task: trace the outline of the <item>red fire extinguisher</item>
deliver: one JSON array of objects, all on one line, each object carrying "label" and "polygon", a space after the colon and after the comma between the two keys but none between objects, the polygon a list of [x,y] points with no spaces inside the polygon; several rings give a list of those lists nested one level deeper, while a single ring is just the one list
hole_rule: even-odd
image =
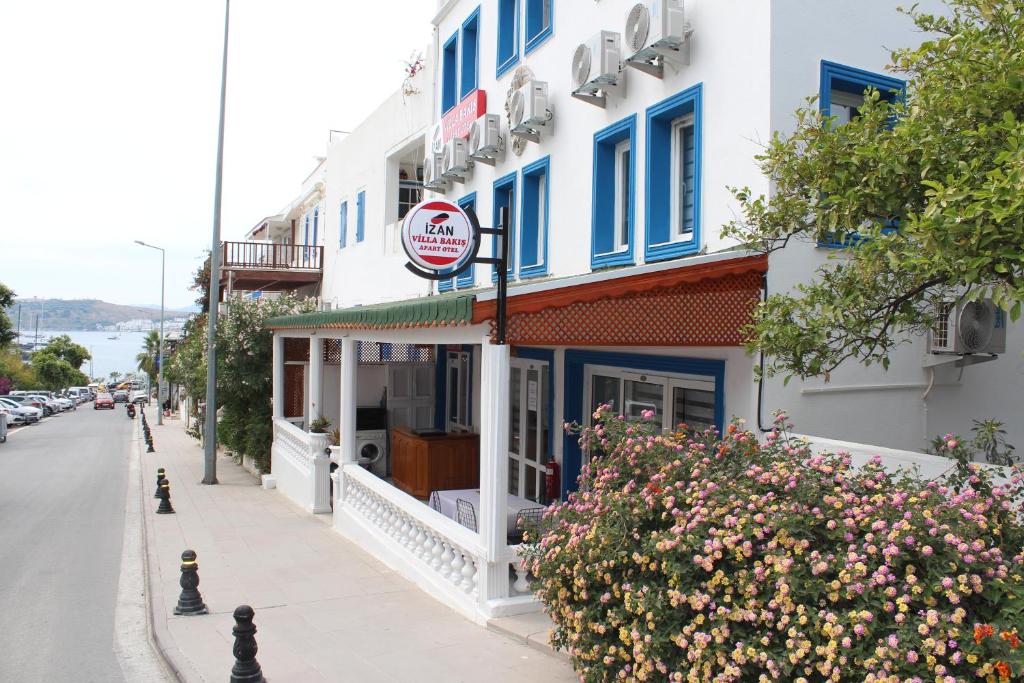
[{"label": "red fire extinguisher", "polygon": [[560,469],[558,463],[551,459],[546,465],[545,474],[545,492],[548,502],[560,500]]}]

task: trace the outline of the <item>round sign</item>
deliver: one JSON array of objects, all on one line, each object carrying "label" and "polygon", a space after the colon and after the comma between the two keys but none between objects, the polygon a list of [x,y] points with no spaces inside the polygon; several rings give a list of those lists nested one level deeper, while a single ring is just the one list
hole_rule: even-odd
[{"label": "round sign", "polygon": [[458,205],[442,200],[427,200],[410,209],[404,219],[402,227],[402,242],[406,253],[413,264],[430,271],[439,271],[455,268],[473,253],[476,237],[476,230],[470,216]]}]

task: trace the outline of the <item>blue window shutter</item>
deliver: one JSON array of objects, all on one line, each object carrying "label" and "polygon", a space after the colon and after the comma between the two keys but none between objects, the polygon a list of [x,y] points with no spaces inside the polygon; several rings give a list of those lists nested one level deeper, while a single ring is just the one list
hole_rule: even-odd
[{"label": "blue window shutter", "polygon": [[318,207],[315,206],[313,216],[312,244],[312,245],[316,245],[318,241],[318,218],[319,216]]},{"label": "blue window shutter", "polygon": [[442,112],[446,112],[458,103],[458,32],[456,31],[444,44],[442,56],[442,95],[441,104]]},{"label": "blue window shutter", "polygon": [[347,206],[347,202],[343,201],[340,205],[339,224],[339,248],[345,248],[347,241],[347,219],[348,213]]},{"label": "blue window shutter", "polygon": [[497,44],[496,77],[499,77],[510,69],[518,60],[518,0],[498,0]]},{"label": "blue window shutter", "polygon": [[[456,283],[459,288],[472,287],[475,283],[475,266],[470,264],[470,267],[456,278]],[[466,210],[476,211],[476,193],[474,192],[465,196],[458,200],[459,206]]]},{"label": "blue window shutter", "polygon": [[520,244],[519,259],[520,277],[530,277],[547,274],[548,212],[550,179],[550,157],[545,157],[523,168],[522,197],[519,224]]},{"label": "blue window shutter", "polygon": [[356,207],[357,214],[356,237],[356,242],[362,242],[365,234],[365,191],[360,191],[357,196]]},{"label": "blue window shutter", "polygon": [[479,35],[479,24],[480,8],[478,7],[462,25],[462,45],[460,75],[460,97],[464,98],[478,87]]}]

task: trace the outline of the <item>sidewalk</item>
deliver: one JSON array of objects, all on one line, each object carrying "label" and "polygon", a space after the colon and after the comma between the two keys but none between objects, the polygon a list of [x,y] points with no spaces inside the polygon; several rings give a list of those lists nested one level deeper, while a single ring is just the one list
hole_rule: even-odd
[{"label": "sidewalk", "polygon": [[[227,681],[232,664],[232,611],[241,603],[254,607],[260,665],[271,683],[338,681],[366,683],[486,681],[492,683],[577,681],[567,661],[472,623],[436,601],[329,528],[330,515],[313,516],[300,509],[277,492],[260,489],[255,478],[227,458],[217,457],[219,486],[199,485],[203,475],[203,451],[175,419],[158,428],[152,408],[147,413],[157,453],[140,452],[153,632],[160,650],[184,681]],[[181,618],[172,614],[180,589],[180,553],[187,548],[197,551],[201,592],[211,614]],[[156,515],[155,477],[157,468],[166,468],[176,515]]]}]

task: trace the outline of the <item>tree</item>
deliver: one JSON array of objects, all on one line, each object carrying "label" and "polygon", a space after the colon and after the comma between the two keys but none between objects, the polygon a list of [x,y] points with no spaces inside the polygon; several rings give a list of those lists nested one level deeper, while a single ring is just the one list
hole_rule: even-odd
[{"label": "tree", "polygon": [[51,338],[44,350],[60,359],[67,361],[72,368],[76,370],[80,369],[83,363],[91,358],[90,352],[83,346],[73,342],[68,335],[62,335]]},{"label": "tree", "polygon": [[990,297],[1017,321],[1024,296],[1024,86],[1024,4],[1019,0],[949,0],[950,16],[932,16],[914,8],[905,12],[929,39],[916,48],[893,51],[891,69],[908,77],[905,100],[890,104],[877,92],[869,92],[859,117],[843,126],[821,116],[813,100],[797,113],[797,129],[788,137],[777,133],[757,161],[775,189],[769,198],[735,188],[742,215],[722,232],[767,253],[786,248],[792,240],[844,240],[847,247],[792,294],[774,294],[757,309],[747,347],[766,353],[765,373],[800,377],[825,376],[846,359],[887,367],[892,348],[929,329],[944,302]]},{"label": "tree", "polygon": [[44,389],[57,391],[69,386],[84,385],[88,383],[88,379],[86,375],[72,365],[68,360],[64,359],[45,348],[32,354],[31,358],[32,368],[37,381]]},{"label": "tree", "polygon": [[139,370],[146,373],[150,378],[151,382],[155,384],[158,374],[157,356],[159,355],[159,332],[152,330],[149,331],[144,339],[144,344],[143,351],[136,355],[137,366]]},{"label": "tree", "polygon": [[112,383],[116,384],[121,376],[121,373],[117,371],[113,371],[109,374]]},{"label": "tree", "polygon": [[10,384],[9,389],[31,389],[37,387],[37,378],[31,366],[23,362],[20,351],[14,348],[0,350],[0,377],[9,380]]},{"label": "tree", "polygon": [[193,277],[193,283],[189,288],[200,293],[199,297],[194,301],[200,308],[201,314],[206,314],[209,312],[210,290],[211,262],[209,250],[207,251],[205,260],[202,266],[197,269]]},{"label": "tree", "polygon": [[12,343],[17,336],[9,318],[6,313],[6,309],[14,305],[15,299],[15,293],[9,288],[0,282],[0,349],[4,349]]}]

